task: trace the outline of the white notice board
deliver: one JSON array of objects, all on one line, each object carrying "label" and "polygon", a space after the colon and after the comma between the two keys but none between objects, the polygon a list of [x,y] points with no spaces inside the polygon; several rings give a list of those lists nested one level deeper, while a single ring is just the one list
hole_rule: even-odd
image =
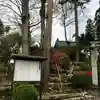
[{"label": "white notice board", "polygon": [[40,72],[41,73],[39,61],[28,61],[20,60],[16,60],[15,64],[14,73],[14,79],[12,80],[17,81],[40,81],[40,76],[41,78],[40,74],[41,76]]}]

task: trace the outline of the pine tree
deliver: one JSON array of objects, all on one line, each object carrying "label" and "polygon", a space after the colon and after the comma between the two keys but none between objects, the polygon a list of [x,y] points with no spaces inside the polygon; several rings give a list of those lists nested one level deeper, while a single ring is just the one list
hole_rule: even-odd
[{"label": "pine tree", "polygon": [[88,18],[87,23],[85,30],[85,35],[84,40],[88,42],[95,40],[94,39],[94,27],[93,23],[91,19],[89,19]]},{"label": "pine tree", "polygon": [[87,22],[85,29],[85,34],[82,34],[80,37],[80,41],[81,45],[82,45],[86,46],[90,44],[91,43],[89,42],[94,40],[94,31],[95,33],[94,28],[93,21],[90,19],[88,19]]},{"label": "pine tree", "polygon": [[96,11],[95,16],[95,23],[97,36],[100,41],[100,9],[99,7]]},{"label": "pine tree", "polygon": [[4,33],[4,25],[1,19],[0,20],[0,35],[3,35]]}]

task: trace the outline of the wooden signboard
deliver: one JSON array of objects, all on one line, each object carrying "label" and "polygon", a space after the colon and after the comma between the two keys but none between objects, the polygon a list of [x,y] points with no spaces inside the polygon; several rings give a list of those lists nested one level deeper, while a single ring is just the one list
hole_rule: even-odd
[{"label": "wooden signboard", "polygon": [[15,79],[12,79],[16,82],[17,81],[35,81],[36,82],[40,81],[40,76],[41,78],[40,72],[41,74],[40,62],[38,61],[28,61],[20,60],[16,60],[15,64],[14,73],[14,77],[13,78]]},{"label": "wooden signboard", "polygon": [[14,65],[13,76],[13,80],[12,78],[13,82],[40,82],[41,80],[41,64],[40,63],[45,60],[47,60],[45,58],[37,56],[31,56],[17,55],[13,55],[12,58],[14,59],[15,67]]}]

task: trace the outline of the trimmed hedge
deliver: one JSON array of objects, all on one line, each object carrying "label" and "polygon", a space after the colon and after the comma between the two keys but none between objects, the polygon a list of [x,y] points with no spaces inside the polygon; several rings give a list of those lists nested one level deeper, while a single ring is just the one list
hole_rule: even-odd
[{"label": "trimmed hedge", "polygon": [[87,72],[85,73],[84,71],[84,74],[77,74],[73,76],[71,80],[72,84],[72,87],[77,88],[79,88],[88,89],[92,87],[92,77],[87,74]]},{"label": "trimmed hedge", "polygon": [[19,85],[14,89],[12,95],[13,93],[12,100],[38,100],[38,93],[35,87],[30,85]]}]

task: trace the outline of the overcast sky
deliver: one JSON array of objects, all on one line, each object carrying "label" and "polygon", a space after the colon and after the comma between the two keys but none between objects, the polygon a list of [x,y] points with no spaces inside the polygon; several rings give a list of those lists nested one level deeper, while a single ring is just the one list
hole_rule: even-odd
[{"label": "overcast sky", "polygon": [[[79,34],[80,34],[84,33],[85,29],[86,22],[88,18],[89,18],[93,19],[94,17],[95,12],[99,7],[99,0],[91,0],[91,2],[90,3],[86,5],[86,9],[84,10],[84,14],[86,15],[81,14],[78,18],[79,18]],[[59,21],[57,19],[53,19],[52,35],[52,44],[53,46],[57,38],[59,38],[61,40],[65,40],[64,33],[64,27],[60,25]],[[75,26],[74,25],[75,24],[71,25],[66,28],[67,32],[67,34],[68,40],[72,40],[72,37],[75,32],[75,28],[74,30]],[[37,39],[38,42],[40,38],[40,33],[41,33],[39,29],[38,31],[36,31],[34,36],[35,36],[36,34],[36,38],[34,37],[35,39]],[[5,19],[3,20],[5,21],[8,19],[3,17],[6,17],[6,14],[2,14],[0,15],[4,15],[0,17]],[[4,12],[3,12],[1,13],[6,13]]]},{"label": "overcast sky", "polygon": [[[95,12],[98,8],[99,6],[99,0],[92,0],[87,6],[86,4],[87,7],[84,11],[85,16],[84,14],[83,16],[83,14],[79,16],[79,34],[84,33],[86,22],[88,18],[92,18],[93,20]],[[58,37],[60,40],[65,40],[64,34],[64,30],[62,26],[58,23],[56,22],[57,23],[53,25],[53,29],[51,30],[53,30],[52,35],[52,45],[54,45],[54,43]],[[71,26],[67,27],[67,32],[68,40],[72,40],[72,36],[75,32],[74,33],[75,28],[74,30],[74,25],[69,25]]]},{"label": "overcast sky", "polygon": [[[99,7],[99,0],[91,0],[91,2],[90,3],[86,5],[86,9],[84,11],[84,15],[82,14],[78,17],[79,19],[79,34],[81,34],[85,32],[85,26],[88,18],[94,19],[95,12]],[[53,19],[52,34],[52,47],[54,45],[57,38],[59,38],[59,40],[65,40],[65,36],[64,38],[65,35],[64,34],[64,27],[60,25],[59,21],[55,19]],[[72,25],[71,25],[66,28],[67,32],[67,36],[69,41],[74,40],[72,37],[75,32],[75,27],[73,23]],[[39,40],[40,38],[40,31],[36,31],[38,32],[35,32],[36,36],[36,39]]]}]

